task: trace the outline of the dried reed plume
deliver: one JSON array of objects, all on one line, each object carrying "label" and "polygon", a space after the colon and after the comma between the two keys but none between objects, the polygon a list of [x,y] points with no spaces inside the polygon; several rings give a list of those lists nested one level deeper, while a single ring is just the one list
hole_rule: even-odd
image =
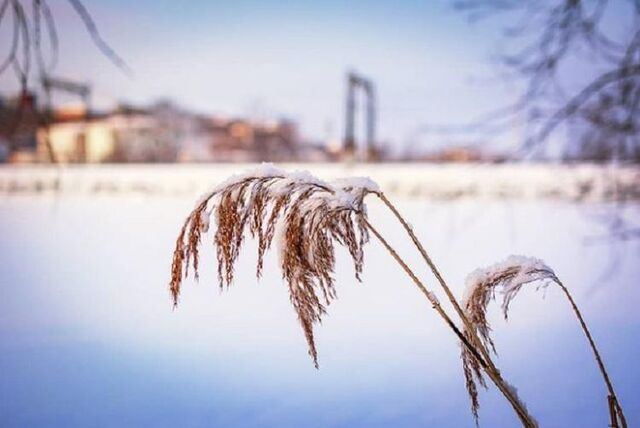
[{"label": "dried reed plume", "polygon": [[336,296],[333,274],[335,262],[334,246],[336,242],[348,250],[354,263],[356,279],[360,280],[363,264],[363,247],[368,241],[369,237],[365,222],[366,212],[363,201],[365,194],[375,190],[372,182],[365,180],[351,180],[331,184],[323,182],[305,173],[287,174],[268,165],[253,172],[232,178],[209,193],[199,202],[185,221],[177,240],[173,258],[170,288],[172,293],[174,305],[177,305],[182,279],[187,276],[191,265],[194,270],[194,276],[198,276],[199,248],[203,235],[209,229],[209,216],[214,215],[216,226],[214,241],[217,257],[220,289],[229,287],[233,281],[234,269],[247,230],[258,243],[257,277],[261,277],[264,255],[275,239],[279,247],[281,271],[289,289],[290,299],[303,329],[314,365],[318,367],[317,354],[312,327],[326,312],[326,307]]},{"label": "dried reed plume", "polygon": [[[484,386],[481,370],[486,374],[510,403],[524,427],[535,427],[536,423],[513,389],[502,377],[455,297],[407,222],[374,183],[367,179],[349,179],[329,183],[321,181],[306,173],[287,174],[266,164],[258,170],[232,178],[217,187],[201,199],[185,221],[178,237],[173,257],[170,287],[175,307],[178,302],[181,284],[192,265],[196,279],[198,275],[199,248],[203,235],[209,230],[209,217],[214,216],[216,229],[213,240],[218,262],[218,276],[221,289],[230,286],[233,280],[234,268],[247,230],[258,243],[257,277],[261,276],[264,255],[275,240],[279,248],[281,270],[289,289],[290,299],[303,329],[314,366],[318,367],[313,327],[326,312],[326,307],[336,296],[334,281],[332,275],[335,262],[334,247],[336,242],[348,249],[354,264],[357,280],[363,269],[363,247],[368,241],[370,231],[379,240],[462,343],[467,367],[472,367]],[[465,333],[461,331],[440,304],[434,293],[428,289],[373,225],[368,220],[363,197],[374,193],[398,219],[430,268],[465,326]]]},{"label": "dried reed plume", "polygon": [[290,298],[304,332],[314,365],[318,368],[318,358],[313,333],[313,326],[326,312],[326,307],[336,296],[334,281],[332,275],[335,262],[334,247],[336,241],[350,252],[358,281],[363,267],[363,247],[368,241],[370,232],[374,234],[462,343],[470,359],[487,374],[509,402],[525,427],[535,427],[536,423],[508,383],[504,381],[478,338],[473,334],[465,336],[441,306],[434,293],[430,291],[372,224],[368,222],[364,196],[374,193],[398,219],[429,266],[465,325],[471,325],[450,289],[408,224],[392,204],[370,179],[354,178],[328,183],[319,180],[307,173],[288,174],[266,164],[258,170],[229,179],[204,196],[197,204],[184,223],[177,240],[173,256],[170,287],[174,305],[177,305],[183,278],[187,277],[191,265],[197,280],[199,256],[198,249],[204,234],[209,230],[209,219],[213,214],[215,221],[214,245],[218,261],[218,276],[221,289],[230,286],[233,280],[234,267],[247,230],[258,243],[257,277],[261,277],[264,255],[275,240],[279,248],[281,269],[289,290]]},{"label": "dried reed plume", "polygon": [[[475,334],[479,337],[486,349],[491,349],[495,354],[496,348],[490,334],[491,328],[486,318],[487,308],[491,300],[496,300],[496,291],[500,290],[503,297],[501,307],[506,320],[510,304],[524,285],[530,283],[539,282],[538,289],[553,283],[559,286],[567,298],[578,320],[591,348],[609,393],[608,400],[611,422],[611,427],[620,428],[626,428],[627,424],[622,410],[603,362],[592,336],[573,298],[567,289],[558,278],[552,269],[539,259],[520,256],[510,256],[506,260],[484,269],[479,269],[473,272],[467,277],[465,295],[463,299],[464,310],[467,318],[471,321],[473,332],[465,327],[465,337],[470,338]],[[467,348],[463,346],[461,354],[466,384],[471,401],[472,411],[477,422],[479,405],[476,381],[482,386],[486,387],[481,368],[478,364],[478,360],[469,353]]]}]

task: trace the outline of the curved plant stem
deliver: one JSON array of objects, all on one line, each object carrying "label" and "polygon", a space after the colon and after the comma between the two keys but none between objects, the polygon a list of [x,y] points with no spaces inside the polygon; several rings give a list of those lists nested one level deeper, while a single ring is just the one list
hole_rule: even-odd
[{"label": "curved plant stem", "polygon": [[[577,318],[593,352],[595,358],[609,393],[608,401],[611,420],[611,426],[614,428],[627,428],[626,418],[620,405],[600,354],[597,348],[594,340],[579,309],[567,288],[559,280],[555,281],[562,290],[567,298]],[[619,421],[621,425],[617,425]]]},{"label": "curved plant stem", "polygon": [[415,274],[398,254],[373,226],[365,219],[364,221],[369,229],[383,245],[413,281],[418,288],[427,298],[438,313],[445,321],[462,342],[479,361],[482,366],[486,368],[486,363],[475,348],[467,339],[450,318],[447,313],[443,310],[436,296],[426,288],[424,284],[419,280]]},{"label": "curved plant stem", "polygon": [[462,342],[470,351],[479,362],[489,377],[508,400],[516,412],[524,427],[529,428],[538,426],[533,419],[528,413],[525,406],[520,401],[514,392],[502,378],[498,370],[492,368],[478,352],[475,346],[470,343],[442,308],[435,295],[429,291],[386,240],[382,236],[366,219],[362,219],[369,229],[410,277],[422,293],[426,296],[440,316],[441,316]]},{"label": "curved plant stem", "polygon": [[402,216],[397,209],[386,197],[383,192],[375,192],[376,196],[387,206],[401,224],[409,236],[434,275],[465,326],[466,330],[470,332],[470,336],[474,346],[481,354],[485,363],[483,367],[485,371],[500,390],[510,402],[518,414],[525,426],[537,426],[533,419],[528,413],[525,406],[513,392],[501,375],[500,372],[491,359],[489,353],[479,339],[476,332],[466,315],[433,261],[414,233],[412,228]]},{"label": "curved plant stem", "polygon": [[[472,342],[482,355],[486,363],[485,370],[486,366],[500,376],[499,370],[495,366],[486,349],[482,344],[477,336],[476,332],[448,286],[432,260],[420,242],[410,226],[391,202],[386,197],[382,192],[376,192],[376,196],[388,207],[402,225],[443,289],[468,331],[472,332],[471,337]],[[589,343],[609,393],[608,397],[611,420],[611,426],[614,428],[627,428],[626,418],[620,405],[605,367],[603,361],[582,315],[567,288],[559,281],[556,282],[561,288],[568,299],[573,310],[581,325],[583,331]]]},{"label": "curved plant stem", "polygon": [[[401,215],[394,205],[390,202],[382,192],[377,192],[376,194],[395,216],[401,224],[411,239],[436,278],[459,316],[469,331],[472,332],[474,337],[478,337],[474,334],[475,330],[468,319],[452,292],[432,260],[416,236],[411,227]],[[484,358],[490,360],[489,356],[484,347],[480,345]]]}]

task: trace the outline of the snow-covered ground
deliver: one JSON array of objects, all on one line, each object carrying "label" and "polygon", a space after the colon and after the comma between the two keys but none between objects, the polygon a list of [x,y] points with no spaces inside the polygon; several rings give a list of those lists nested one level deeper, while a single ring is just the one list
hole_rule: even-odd
[{"label": "snow-covered ground", "polygon": [[[402,196],[427,197],[431,199],[453,199],[461,197],[475,197],[496,199],[557,199],[599,201],[622,197],[626,199],[640,199],[640,167],[615,167],[586,164],[579,165],[521,164],[337,164],[285,164],[281,166],[288,170],[310,169],[319,177],[326,179],[354,176],[368,176],[376,180],[386,192]],[[200,165],[124,165],[102,166],[80,165],[55,168],[47,166],[0,166],[0,194],[37,193],[60,190],[66,193],[118,193],[177,194],[191,195],[201,193],[235,173],[251,168],[251,164],[204,164]]]},{"label": "snow-covered ground", "polygon": [[[379,244],[373,240],[366,249],[363,284],[356,283],[347,254],[340,251],[336,275],[339,298],[329,308],[329,315],[316,330],[320,370],[314,370],[273,254],[265,260],[265,276],[259,284],[254,277],[255,245],[249,240],[239,261],[235,285],[221,294],[215,282],[215,256],[210,245],[204,245],[200,284],[187,280],[179,307],[173,311],[167,286],[172,248],[181,223],[201,189],[239,170],[235,165],[190,168],[71,168],[60,172],[63,191],[34,193],[15,183],[35,183],[34,177],[57,177],[51,170],[0,170],[5,193],[0,200],[0,420],[2,426],[73,426],[394,427],[473,427],[455,340],[430,306]],[[319,176],[370,175],[388,189],[458,296],[462,296],[466,274],[514,253],[541,257],[572,290],[598,343],[632,427],[640,424],[640,370],[635,360],[640,353],[640,287],[639,240],[619,241],[601,240],[614,205],[597,197],[578,203],[573,198],[487,197],[483,190],[456,200],[427,198],[430,191],[410,191],[414,188],[443,189],[452,180],[485,189],[529,180],[549,185],[573,180],[564,171],[514,172],[508,167],[454,173],[446,167],[404,169],[397,165],[369,169],[306,166]],[[561,293],[550,285],[545,292],[527,289],[513,301],[508,324],[502,319],[497,304],[489,311],[503,374],[517,389],[543,427],[603,427],[607,425],[606,393],[586,343]],[[369,206],[370,218],[444,301],[417,253],[384,207],[372,200]],[[518,426],[505,401],[492,389],[481,393],[481,427]],[[627,217],[640,220],[640,203],[627,204]],[[146,182],[150,188],[126,186]],[[586,167],[584,176],[599,175]]]}]

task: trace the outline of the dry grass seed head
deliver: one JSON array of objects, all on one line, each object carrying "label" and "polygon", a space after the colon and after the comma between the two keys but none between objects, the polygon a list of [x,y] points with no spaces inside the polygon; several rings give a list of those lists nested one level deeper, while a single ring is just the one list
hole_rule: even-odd
[{"label": "dry grass seed head", "polygon": [[[554,272],[541,260],[520,256],[510,256],[506,260],[484,269],[479,269],[473,272],[467,277],[465,295],[463,299],[463,309],[473,328],[485,347],[496,353],[495,345],[491,337],[491,327],[487,319],[487,309],[490,301],[496,299],[496,291],[500,291],[503,297],[501,308],[506,320],[510,303],[525,284],[538,281],[546,281],[541,285],[545,286],[549,281],[559,282]],[[463,345],[461,355],[467,390],[470,396],[472,412],[477,422],[479,405],[477,383],[486,388],[479,362]],[[472,339],[473,333],[465,328],[464,334],[467,338]]]},{"label": "dry grass seed head", "polygon": [[202,234],[208,230],[209,224],[208,214],[206,211],[209,201],[214,195],[210,194],[197,204],[197,205],[184,222],[177,239],[173,255],[170,286],[174,307],[177,306],[182,281],[183,277],[187,277],[190,264],[193,265],[195,278],[198,279],[199,256],[199,246],[201,242]]},{"label": "dry grass seed head", "polygon": [[[258,257],[255,276],[261,276],[265,254],[275,239],[279,240],[282,273],[289,289],[290,299],[303,329],[314,365],[318,366],[313,327],[326,312],[326,307],[336,296],[333,274],[335,263],[335,241],[346,247],[353,261],[358,280],[363,269],[363,246],[369,241],[365,221],[366,212],[363,201],[368,189],[361,186],[335,186],[322,182],[307,174],[288,174],[272,169],[266,172],[260,171],[232,179],[217,188],[199,203],[186,220],[176,243],[173,260],[170,287],[175,304],[177,304],[182,278],[187,275],[189,265],[193,264],[197,276],[199,249],[203,233],[208,230],[208,217],[213,213],[215,221],[214,245],[218,262],[218,275],[221,289],[233,283],[234,267],[241,249],[246,231],[258,241]],[[276,233],[279,226],[283,232]]]}]

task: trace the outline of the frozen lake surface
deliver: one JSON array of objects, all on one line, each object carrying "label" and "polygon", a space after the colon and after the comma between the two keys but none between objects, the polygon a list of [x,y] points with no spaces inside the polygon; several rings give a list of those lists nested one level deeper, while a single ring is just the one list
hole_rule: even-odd
[{"label": "frozen lake surface", "polygon": [[[339,298],[329,308],[329,315],[316,330],[320,370],[314,369],[273,254],[265,260],[265,276],[258,284],[254,277],[255,246],[249,240],[242,255],[234,286],[222,295],[216,286],[214,249],[206,245],[199,285],[187,280],[179,307],[173,311],[167,287],[173,243],[183,219],[194,203],[194,194],[6,194],[0,201],[0,426],[73,426],[376,427],[473,427],[455,340],[431,308],[380,245],[373,240],[367,248],[363,284],[356,283],[347,254],[341,251],[336,273]],[[439,201],[398,195],[395,199],[459,297],[466,273],[515,253],[542,257],[572,290],[597,341],[632,427],[640,424],[640,312],[639,264],[640,240],[611,243],[592,238],[607,231],[600,219],[612,210],[611,204],[545,200],[505,200],[470,199]],[[508,324],[494,305],[491,315],[502,373],[515,386],[543,427],[605,427],[608,423],[605,389],[586,343],[560,292],[550,287],[544,296],[532,287],[515,299]],[[444,300],[421,260],[383,207],[371,200],[370,218]],[[507,403],[492,388],[481,392],[481,427],[518,426]],[[640,206],[631,206],[630,218],[640,220]]]}]

